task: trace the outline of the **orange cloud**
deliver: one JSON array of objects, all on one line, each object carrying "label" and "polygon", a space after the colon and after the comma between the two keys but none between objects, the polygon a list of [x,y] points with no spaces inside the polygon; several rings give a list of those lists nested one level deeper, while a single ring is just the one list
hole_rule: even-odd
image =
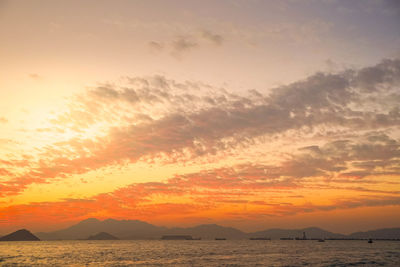
[{"label": "orange cloud", "polygon": [[[370,190],[359,187],[355,188],[321,187],[309,186],[300,182],[283,181],[269,178],[265,173],[263,166],[255,165],[239,165],[232,168],[223,168],[184,175],[177,175],[165,182],[136,183],[108,193],[103,193],[87,199],[67,199],[56,202],[33,203],[21,205],[13,205],[0,209],[0,214],[2,219],[1,226],[5,228],[15,225],[21,225],[27,222],[38,225],[42,222],[51,222],[55,224],[62,224],[90,217],[107,218],[139,219],[151,222],[159,222],[166,221],[178,223],[191,217],[196,218],[208,218],[212,220],[232,220],[258,215],[263,217],[290,216],[305,213],[369,207],[396,206],[400,205],[399,192]],[[304,190],[313,196],[332,189],[339,194],[345,190],[350,190],[354,193],[347,197],[342,196],[339,200],[336,196],[326,198],[324,205],[319,198],[311,202],[309,197],[296,194],[300,190]],[[353,194],[360,191],[365,194]]]},{"label": "orange cloud", "polygon": [[[54,217],[54,221],[77,220],[88,216],[129,218],[133,214],[138,218],[149,219],[164,218],[175,209],[199,218],[245,213],[242,209],[248,209],[255,214],[278,216],[317,211],[381,205],[397,205],[396,181],[389,187],[389,176],[399,176],[400,144],[396,136],[400,118],[397,102],[391,101],[398,93],[400,66],[399,60],[386,60],[372,67],[333,74],[317,73],[302,81],[274,89],[268,96],[252,90],[247,96],[237,95],[199,83],[180,83],[160,77],[128,79],[128,86],[101,85],[75,97],[69,109],[51,121],[53,127],[41,128],[40,134],[53,133],[58,139],[35,149],[35,153],[10,154],[9,158],[0,161],[0,174],[5,177],[0,180],[0,197],[22,194],[31,184],[46,184],[78,174],[83,174],[112,165],[133,164],[139,161],[159,161],[163,164],[174,164],[217,155],[213,160],[221,160],[226,150],[239,159],[247,148],[253,147],[265,137],[281,139],[294,134],[305,141],[291,145],[291,151],[278,151],[282,156],[273,165],[262,158],[271,151],[262,152],[260,157],[243,158],[240,162],[253,162],[209,169],[200,164],[203,171],[185,174],[178,173],[164,182],[135,183],[111,192],[106,192],[87,199],[17,205],[2,208],[3,223],[28,221],[30,216],[39,222]],[[337,201],[338,194],[349,191],[358,193],[342,202]],[[336,195],[330,193],[329,198],[316,201],[318,192],[337,190]],[[178,220],[184,215],[178,212],[171,215]],[[306,195],[306,198],[290,198],[289,195]],[[370,184],[379,185],[380,188],[371,189]],[[64,209],[67,215],[56,214]]]}]

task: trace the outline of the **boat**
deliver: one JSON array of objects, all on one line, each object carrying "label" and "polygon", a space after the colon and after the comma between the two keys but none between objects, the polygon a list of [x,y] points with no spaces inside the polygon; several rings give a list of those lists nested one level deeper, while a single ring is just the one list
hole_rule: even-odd
[{"label": "boat", "polygon": [[325,242],[325,240],[323,239],[318,239],[318,242]]},{"label": "boat", "polygon": [[215,238],[215,240],[226,240],[226,238]]},{"label": "boat", "polygon": [[270,238],[266,237],[253,237],[248,239],[252,240],[272,240]]},{"label": "boat", "polygon": [[373,241],[374,240],[370,239],[369,238],[368,243],[373,243]]}]

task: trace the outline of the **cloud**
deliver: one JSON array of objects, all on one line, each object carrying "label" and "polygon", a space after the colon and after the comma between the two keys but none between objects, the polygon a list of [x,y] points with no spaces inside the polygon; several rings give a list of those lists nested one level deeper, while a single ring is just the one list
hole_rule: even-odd
[{"label": "cloud", "polygon": [[400,60],[384,60],[375,66],[369,67],[364,68],[358,71],[353,80],[353,85],[358,87],[365,91],[371,92],[375,91],[383,91],[388,89],[383,87],[388,84],[398,84],[400,81]]},{"label": "cloud", "polygon": [[[185,174],[178,174],[163,182],[151,182],[135,183],[110,192],[104,193],[85,199],[65,199],[61,201],[24,204],[0,208],[0,214],[4,220],[1,224],[18,225],[27,220],[66,222],[67,221],[77,221],[90,217],[134,218],[150,221],[160,221],[168,217],[179,221],[189,216],[214,218],[216,213],[229,219],[242,218],[255,215],[271,217],[288,216],[305,213],[346,209],[400,205],[399,191],[380,190],[359,186],[364,182],[359,180],[367,175],[375,177],[390,172],[398,177],[400,170],[394,172],[392,168],[398,166],[400,155],[400,142],[382,133],[370,132],[355,140],[335,140],[322,145],[305,146],[278,165],[253,163],[235,165]],[[1,185],[0,192],[8,194],[15,194],[32,182],[47,182],[49,177],[57,177],[65,175],[72,171],[65,167],[76,166],[77,172],[96,167],[102,159],[71,162],[61,159],[52,167],[43,162],[42,169],[34,169],[22,179]],[[302,199],[305,197],[298,194],[300,190],[306,190],[307,195],[313,195],[317,190],[320,195],[322,190],[349,191],[353,192],[352,197],[325,198],[325,204],[318,204],[305,199],[301,201],[292,201],[293,197]],[[328,183],[321,183],[320,178],[332,176]],[[349,175],[352,170],[359,170],[356,177]],[[16,163],[12,161],[5,161],[1,163],[9,166]],[[251,207],[250,211],[241,209],[244,204]],[[357,186],[343,186],[343,182],[355,184]],[[379,183],[379,181],[365,181],[365,183]],[[274,197],[274,193],[279,193],[279,198]],[[114,94],[104,94],[114,98]],[[21,166],[28,163],[20,162]],[[360,191],[364,194],[355,194]],[[64,211],[61,215],[58,210]],[[124,152],[119,149],[115,151]]]},{"label": "cloud", "polygon": [[[200,83],[188,82],[181,83],[158,76],[148,78],[127,78],[125,85],[104,84],[91,89],[84,94],[77,96],[71,104],[70,109],[53,120],[54,129],[61,128],[78,133],[77,137],[61,142],[53,143],[39,149],[39,161],[29,162],[30,170],[21,175],[14,174],[9,181],[0,183],[2,194],[14,194],[22,190],[32,183],[45,183],[55,178],[67,177],[72,174],[81,174],[107,166],[127,162],[133,163],[143,160],[160,160],[165,163],[183,162],[203,157],[222,155],[226,151],[240,155],[243,147],[249,147],[262,137],[279,138],[288,133],[302,135],[302,131],[307,130],[320,138],[333,139],[324,146],[311,146],[304,148],[302,157],[295,155],[281,167],[268,169],[277,176],[302,177],[329,175],[341,173],[343,177],[351,175],[362,177],[369,173],[397,173],[395,165],[399,156],[397,140],[383,133],[393,131],[400,125],[400,112],[397,102],[385,101],[400,96],[398,91],[400,66],[399,60],[385,60],[376,65],[358,70],[347,70],[337,74],[317,73],[301,81],[275,88],[267,95],[253,92],[245,96],[230,93],[225,90]],[[94,138],[81,138],[82,133],[95,130],[99,134]],[[335,130],[341,135],[348,135],[349,139],[338,139]],[[8,166],[8,172],[13,173],[12,166]],[[348,169],[347,164],[352,164],[353,169]]]},{"label": "cloud", "polygon": [[[151,222],[157,221],[174,220],[176,223],[189,217],[207,217],[212,221],[223,216],[226,220],[257,216],[257,218],[268,217],[281,217],[321,211],[327,212],[335,210],[352,209],[362,207],[400,206],[400,199],[399,195],[378,195],[346,197],[323,204],[317,204],[303,201],[299,203],[282,202],[267,196],[271,194],[266,192],[260,197],[254,201],[254,191],[236,191],[231,188],[223,191],[219,190],[207,191],[195,188],[199,185],[191,185],[174,180],[164,183],[148,183],[136,184],[108,193],[95,196],[88,199],[66,199],[55,202],[45,202],[13,205],[0,208],[0,215],[3,220],[0,223],[1,228],[22,225],[28,220],[31,226],[43,224],[44,221],[56,224],[67,222],[76,222],[90,217],[109,218],[139,219]],[[173,201],[174,197],[179,196],[180,202]],[[245,204],[250,209],[242,209]],[[188,185],[192,190],[186,190]],[[166,200],[166,196],[171,197]]]},{"label": "cloud", "polygon": [[194,37],[187,35],[183,35],[181,36],[177,36],[173,42],[171,44],[172,49],[171,54],[174,56],[179,58],[182,54],[195,48],[199,46],[198,42],[197,41]]},{"label": "cloud", "polygon": [[148,44],[150,48],[154,51],[162,51],[164,48],[164,44],[160,43],[162,42],[150,41]]},{"label": "cloud", "polygon": [[[398,164],[400,157],[400,142],[381,134],[368,134],[357,141],[339,140],[329,142],[322,146],[314,146],[302,148],[295,154],[278,165],[258,164],[243,164],[235,166],[204,171],[197,173],[175,176],[166,183],[149,183],[135,184],[118,192],[130,191],[135,192],[135,197],[139,199],[146,197],[149,192],[180,194],[185,194],[189,192],[194,192],[199,188],[210,190],[240,190],[243,197],[248,191],[253,192],[259,190],[289,190],[308,187],[303,182],[303,178],[328,178],[332,182],[360,183],[360,179],[367,176],[400,175]],[[129,144],[119,142],[117,147],[111,148],[107,147],[106,151],[99,153],[96,158],[87,157],[70,160],[63,158],[53,159],[51,165],[44,161],[37,167],[26,173],[24,177],[1,183],[0,188],[3,195],[11,195],[16,194],[23,190],[31,183],[44,183],[53,178],[66,176],[71,173],[82,173],[102,167],[106,164],[110,164],[109,160],[117,161],[128,156],[133,157],[134,152],[130,151]],[[13,165],[17,162],[2,162],[7,165]],[[160,148],[159,144],[146,149]],[[28,165],[24,160],[20,165]],[[355,190],[372,191],[360,188]],[[76,146],[83,146],[79,142]],[[343,189],[354,190],[348,187]],[[391,191],[380,191],[383,193]]]},{"label": "cloud", "polygon": [[218,45],[222,45],[224,41],[224,39],[221,35],[213,33],[207,30],[202,30],[200,33],[202,38],[209,41],[214,44],[220,46]]},{"label": "cloud", "polygon": [[326,212],[338,210],[351,209],[366,207],[373,207],[396,206],[400,206],[400,197],[396,196],[377,196],[373,197],[364,197],[348,199],[338,200],[330,204],[322,205],[308,203],[297,205],[292,204],[288,203],[266,204],[263,210],[256,210],[248,212],[247,211],[241,212],[234,212],[226,215],[228,217],[234,218],[236,217],[243,218],[252,219],[263,217],[280,217],[293,216],[299,214],[317,212],[321,211]]},{"label": "cloud", "polygon": [[357,141],[345,140],[336,140],[328,143],[321,147],[316,146],[304,148],[303,151],[310,151],[301,155],[299,159],[294,159],[300,166],[304,166],[310,172],[323,171],[325,176],[332,176],[333,173],[341,177],[346,177],[361,178],[372,175],[399,175],[395,168],[400,157],[400,141],[389,138],[386,134],[373,132],[359,137]]},{"label": "cloud", "polygon": [[189,33],[175,36],[172,41],[165,43],[158,41],[150,41],[148,44],[151,49],[158,52],[164,50],[169,47],[170,53],[175,57],[180,58],[183,54],[208,44],[211,44],[215,46],[221,46],[225,40],[223,36],[219,34],[214,33],[208,30],[203,30],[193,33]]}]

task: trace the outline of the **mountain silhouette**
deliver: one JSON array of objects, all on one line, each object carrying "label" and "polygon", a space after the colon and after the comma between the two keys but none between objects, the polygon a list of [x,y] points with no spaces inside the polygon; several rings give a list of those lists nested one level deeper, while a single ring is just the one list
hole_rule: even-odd
[{"label": "mountain silhouette", "polygon": [[45,232],[36,233],[41,239],[48,240],[66,240],[83,239],[89,236],[94,235],[100,232],[106,232],[120,239],[155,239],[160,237],[165,232],[167,228],[163,227],[158,227],[142,221],[136,220],[122,220],[108,219],[103,221],[93,218],[89,218],[78,223],[68,228],[52,232],[44,233]]},{"label": "mountain silhouette", "polygon": [[0,238],[0,241],[40,241],[40,239],[34,235],[29,231],[25,229],[21,229],[21,230],[16,231]]},{"label": "mountain silhouette", "polygon": [[160,226],[156,226],[139,220],[121,220],[109,219],[102,221],[94,218],[90,218],[82,221],[70,227],[52,232],[47,232],[35,233],[41,240],[68,240],[85,239],[89,236],[95,236],[99,233],[103,232],[119,239],[159,239],[165,235],[189,235],[194,238],[198,238],[214,240],[216,237],[230,239],[243,239],[265,237],[273,239],[286,238],[301,238],[304,231],[308,239],[341,239],[358,238],[362,239],[366,238],[385,239],[400,239],[400,228],[384,229],[380,229],[372,231],[355,233],[350,235],[346,235],[330,232],[317,227],[313,227],[298,229],[271,229],[249,233],[246,233],[231,227],[226,227],[215,224],[206,224],[185,228],[180,227],[170,228]]},{"label": "mountain silhouette", "polygon": [[272,229],[250,233],[250,237],[268,237],[273,239],[286,238],[302,238],[304,232],[307,238],[312,239],[323,238],[321,239],[332,238],[346,238],[346,236],[344,235],[330,232],[317,227],[308,227],[310,228],[296,229]]},{"label": "mountain silhouette", "polygon": [[89,236],[87,239],[88,240],[116,240],[120,239],[108,233],[104,232],[100,232],[94,235]]},{"label": "mountain silhouette", "polygon": [[361,239],[370,239],[368,238],[377,239],[400,239],[400,228],[383,228],[385,229],[380,229],[363,232],[356,232],[349,235],[350,238]]}]

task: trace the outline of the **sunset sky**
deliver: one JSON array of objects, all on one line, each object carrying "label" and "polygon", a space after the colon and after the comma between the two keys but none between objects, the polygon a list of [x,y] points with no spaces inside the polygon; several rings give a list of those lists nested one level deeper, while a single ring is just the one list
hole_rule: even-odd
[{"label": "sunset sky", "polygon": [[156,225],[183,226],[212,223],[235,227],[244,231],[255,231],[274,227],[289,228],[316,226],[342,233],[388,227],[400,227],[400,2],[395,0],[263,1],[259,0],[145,1],[8,1],[0,0],[0,235],[21,228],[37,231],[49,231],[68,226],[87,218],[139,219]]}]

